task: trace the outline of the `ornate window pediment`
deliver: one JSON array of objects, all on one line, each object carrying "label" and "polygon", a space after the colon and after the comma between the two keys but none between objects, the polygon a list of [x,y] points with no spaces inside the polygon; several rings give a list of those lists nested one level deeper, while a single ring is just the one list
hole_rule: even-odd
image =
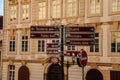
[{"label": "ornate window pediment", "polygon": [[19,3],[18,2],[18,0],[8,0],[10,5],[15,4]]}]

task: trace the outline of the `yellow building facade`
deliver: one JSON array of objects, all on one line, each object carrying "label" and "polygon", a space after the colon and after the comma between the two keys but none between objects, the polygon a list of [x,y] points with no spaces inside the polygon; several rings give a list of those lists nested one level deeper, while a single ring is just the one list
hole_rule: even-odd
[{"label": "yellow building facade", "polygon": [[[55,80],[59,80],[61,79],[60,56],[59,54],[55,55],[48,55],[46,51],[46,44],[49,43],[60,42],[60,38],[50,39],[34,39],[30,38],[30,27],[34,25],[35,26],[58,26],[62,25],[73,26],[79,26],[77,27],[84,26],[94,26],[95,30],[95,45],[91,46],[64,46],[64,50],[67,51],[67,50],[74,51],[80,51],[78,50],[83,49],[87,52],[88,58],[88,63],[86,67],[83,69],[85,69],[84,76],[85,80],[120,80],[120,76],[119,78],[120,72],[120,38],[120,0],[4,0],[4,11],[3,38],[2,61],[3,61],[2,66],[2,80]],[[64,76],[65,80],[82,80],[82,69],[76,64],[76,60],[75,58],[75,63],[73,63],[73,57],[64,56]]]}]

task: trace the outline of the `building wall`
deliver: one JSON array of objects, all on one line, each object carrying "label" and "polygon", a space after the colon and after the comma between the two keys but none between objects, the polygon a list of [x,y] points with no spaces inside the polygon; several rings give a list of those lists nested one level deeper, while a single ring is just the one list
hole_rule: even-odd
[{"label": "building wall", "polygon": [[[21,18],[21,1],[23,0],[18,0],[18,4],[17,2],[18,8],[17,17],[17,21],[13,22],[11,22],[7,19],[9,19],[9,3],[8,5],[9,0],[4,0],[4,36],[3,55],[3,74],[2,78],[3,80],[7,80],[8,76],[6,76],[8,73],[8,65],[11,64],[11,60],[13,65],[14,63],[16,67],[16,73],[15,80],[19,79],[18,78],[18,71],[20,67],[20,66],[24,65],[23,63],[25,62],[26,64],[25,65],[29,68],[30,72],[30,80],[34,79],[35,80],[46,80],[46,78],[45,76],[47,72],[49,67],[51,64],[48,60],[50,56],[51,55],[47,55],[46,52],[39,53],[36,49],[37,45],[35,45],[38,39],[30,39],[30,26],[33,25],[56,25],[54,21],[51,20],[51,15],[50,10],[51,12],[50,4],[50,0],[46,0],[48,1],[48,12],[47,19],[43,20],[39,20],[38,17],[37,8],[36,6],[38,2],[38,0],[29,0],[31,9],[30,10],[30,19],[27,21],[22,21]],[[78,26],[94,26],[95,28],[95,32],[99,32],[100,40],[99,44],[100,49],[99,52],[90,52],[89,49],[91,47],[87,46],[78,46],[77,45],[76,50],[85,49],[88,55],[88,64],[85,68],[85,78],[87,74],[87,72],[91,69],[95,69],[99,70],[102,74],[104,79],[102,80],[110,80],[110,70],[114,70],[119,71],[120,65],[120,55],[118,51],[118,53],[114,53],[110,51],[111,41],[111,31],[119,31],[120,29],[120,17],[119,13],[114,13],[110,12],[110,9],[109,0],[101,0],[101,10],[100,14],[92,15],[89,14],[89,4],[87,0],[79,0],[79,5],[78,16],[76,17],[69,17],[71,18],[66,17],[65,10],[66,9],[65,4],[66,0],[63,0],[62,3],[63,3],[62,10],[62,15],[63,17],[59,19],[54,19],[59,22],[58,23],[58,24],[63,25],[69,24],[71,26],[78,24]],[[71,65],[69,68],[69,80],[74,80],[72,79],[79,80],[77,79],[82,80],[80,75],[82,75],[82,70],[75,64],[76,65]],[[28,35],[29,39],[28,41],[29,43],[29,47],[28,52],[25,53],[21,52],[21,39],[22,35]],[[13,34],[16,38],[16,51],[14,52],[9,52],[9,37],[12,36]],[[52,42],[52,39],[45,39],[45,43]],[[70,56],[69,58],[65,57],[65,61],[67,61],[67,58],[70,62],[72,61]],[[66,70],[66,66],[65,68],[65,79],[67,74]],[[65,45],[65,49],[66,51],[66,47]]]},{"label": "building wall", "polygon": [[2,46],[3,34],[3,28],[2,30],[3,26],[3,16],[0,16],[0,80],[1,80],[2,76],[1,74],[2,72]]}]

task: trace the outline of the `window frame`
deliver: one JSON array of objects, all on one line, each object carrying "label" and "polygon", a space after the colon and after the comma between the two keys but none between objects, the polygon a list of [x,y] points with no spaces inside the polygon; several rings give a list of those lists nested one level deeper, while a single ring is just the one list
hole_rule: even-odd
[{"label": "window frame", "polygon": [[[70,16],[68,16],[68,4],[67,0],[66,0],[65,4],[66,2],[66,5],[65,12],[66,10],[65,15],[67,18],[76,17],[79,15],[79,0],[76,0],[76,15],[74,17],[73,14]],[[72,11],[73,13],[73,8]],[[72,3],[73,3],[73,2],[72,1]],[[73,6],[72,5],[72,7],[73,7]]]},{"label": "window frame", "polygon": [[75,45],[68,45],[67,47],[67,51],[75,51]]},{"label": "window frame", "polygon": [[[10,38],[9,41],[9,52],[15,52],[16,50],[16,39],[15,38],[17,37],[13,36],[8,37]],[[12,44],[11,45],[11,43],[12,43]]]},{"label": "window frame", "polygon": [[[120,10],[118,11],[112,11],[112,0],[109,0],[109,15],[115,15],[120,14]],[[117,4],[118,4],[118,3],[117,2]]]},{"label": "window frame", "polygon": [[[112,51],[112,32],[119,32],[120,34],[120,31],[111,31],[111,40],[110,44],[111,48],[110,46],[110,52],[112,53],[120,53],[120,51],[118,52],[118,51],[117,47],[118,49],[116,39],[120,38],[120,36],[114,37],[113,38],[115,39],[115,43],[113,44],[116,44],[115,49],[115,51]],[[119,45],[119,47],[120,47],[120,46]]]},{"label": "window frame", "polygon": [[[39,12],[40,7],[39,6],[40,3],[45,2],[46,3],[45,8],[46,9],[45,12],[46,10],[45,14],[45,18],[39,18],[38,16],[38,20],[44,20],[48,18],[48,14],[47,16],[48,10],[47,12],[48,8],[48,4],[47,0],[41,0],[43,1],[39,1],[38,4],[38,15],[40,15]],[[43,6],[42,7],[43,9]]]},{"label": "window frame", "polygon": [[[98,37],[95,36],[95,40],[98,40],[98,43],[95,42],[95,45],[90,46],[90,53],[99,53],[100,51],[100,33],[98,32],[96,32],[95,35],[98,34]],[[96,43],[98,46],[98,51],[96,51]],[[91,51],[91,48],[93,48],[93,51]]]},{"label": "window frame", "polygon": [[[31,7],[30,2],[23,2],[25,3],[21,2],[21,9],[20,14],[21,12],[20,17],[21,15],[21,21],[22,23],[29,22],[31,18]],[[23,5],[28,5],[29,6],[28,13],[28,19],[23,19]]]},{"label": "window frame", "polygon": [[[15,80],[15,65],[8,65],[8,80],[11,80],[10,76],[11,78],[12,76],[12,80]],[[12,71],[12,75],[10,75],[11,73]],[[10,68],[11,67],[13,68]]]},{"label": "window frame", "polygon": [[[25,53],[29,51],[29,36],[25,35],[24,34],[21,38],[21,52]],[[23,37],[27,37],[27,39],[25,40],[23,40]],[[27,41],[27,45],[26,43]],[[26,44],[23,44],[24,43]],[[24,48],[23,49],[23,47],[24,47]]]},{"label": "window frame", "polygon": [[[18,16],[18,5],[16,4],[9,4],[9,16],[8,21],[11,23],[17,23],[18,18],[17,14]],[[16,10],[13,11],[16,13],[15,17],[16,15],[16,19],[14,19],[14,16],[11,20],[11,9],[10,8],[12,7],[16,7]],[[13,14],[12,13],[12,15],[13,15]]]},{"label": "window frame", "polygon": [[[39,39],[37,42],[37,47],[38,47],[37,51],[40,52],[45,52],[45,40],[41,40]],[[39,46],[39,42],[40,40],[40,45]],[[43,44],[43,42],[44,42],[44,43]]]},{"label": "window frame", "polygon": [[[63,3],[62,5],[62,0],[60,0],[60,6],[59,4],[60,8],[60,13],[59,17],[54,17],[53,14],[53,1],[55,1],[55,0],[51,0],[51,12],[50,12],[51,14],[51,18],[57,19],[62,18],[62,7]],[[54,6],[59,6],[57,5],[56,5]],[[56,0],[57,1],[59,0]],[[56,8],[56,10],[57,10],[57,9]]]},{"label": "window frame", "polygon": [[90,9],[91,11],[90,7],[91,9],[90,4],[91,6],[90,1],[90,0],[87,2],[87,8],[86,6],[87,9],[86,10],[88,19],[90,17],[102,17],[103,13],[103,0],[100,0],[100,12],[98,13],[90,13]]}]

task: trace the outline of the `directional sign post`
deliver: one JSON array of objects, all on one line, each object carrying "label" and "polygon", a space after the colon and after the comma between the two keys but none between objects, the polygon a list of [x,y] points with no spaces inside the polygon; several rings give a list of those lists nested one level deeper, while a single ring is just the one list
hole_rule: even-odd
[{"label": "directional sign post", "polygon": [[[79,26],[81,27],[75,26],[70,27],[68,26],[64,27],[62,24],[61,27],[51,26],[31,26],[30,31],[31,31],[30,34],[31,39],[54,39],[58,38],[56,39],[60,38],[61,40],[60,46],[61,52],[61,64],[62,76],[62,80],[64,80],[64,52],[63,54],[64,50],[64,44],[66,45],[70,45],[85,46],[94,45],[94,27],[85,27],[85,26],[83,27]],[[46,51],[47,49],[47,54],[51,54],[51,53],[55,54],[58,53],[59,48],[58,44],[56,44],[48,43],[46,49],[47,47]],[[78,58],[78,62],[79,62],[83,69],[83,80],[84,80],[84,67],[86,64],[85,62],[87,61],[87,57],[86,59],[85,55],[81,54],[83,58]],[[68,56],[72,56],[74,54],[76,56],[80,53],[77,51],[74,52],[73,50],[72,52],[68,52],[67,54]],[[65,44],[64,42],[65,40]],[[83,64],[84,62],[85,64]],[[84,65],[81,65],[82,64]]]},{"label": "directional sign post", "polygon": [[[61,68],[62,72],[61,77],[62,75],[62,80],[64,80],[64,52],[63,54],[64,50],[64,36],[63,38],[64,34],[64,26],[62,25],[61,27],[51,26],[31,26],[30,30],[31,32],[30,33],[30,37],[33,39],[38,39],[36,38],[41,39],[54,39],[62,37],[61,38],[61,42],[60,45],[61,43],[60,49],[61,47]],[[48,53],[47,51],[48,54],[51,53],[51,52],[56,54],[58,50],[56,50],[57,48],[55,46],[59,47],[57,46],[59,45],[48,43],[47,46],[48,50],[47,48]],[[61,28],[61,33],[60,31]],[[51,49],[50,47],[51,45]]]}]

